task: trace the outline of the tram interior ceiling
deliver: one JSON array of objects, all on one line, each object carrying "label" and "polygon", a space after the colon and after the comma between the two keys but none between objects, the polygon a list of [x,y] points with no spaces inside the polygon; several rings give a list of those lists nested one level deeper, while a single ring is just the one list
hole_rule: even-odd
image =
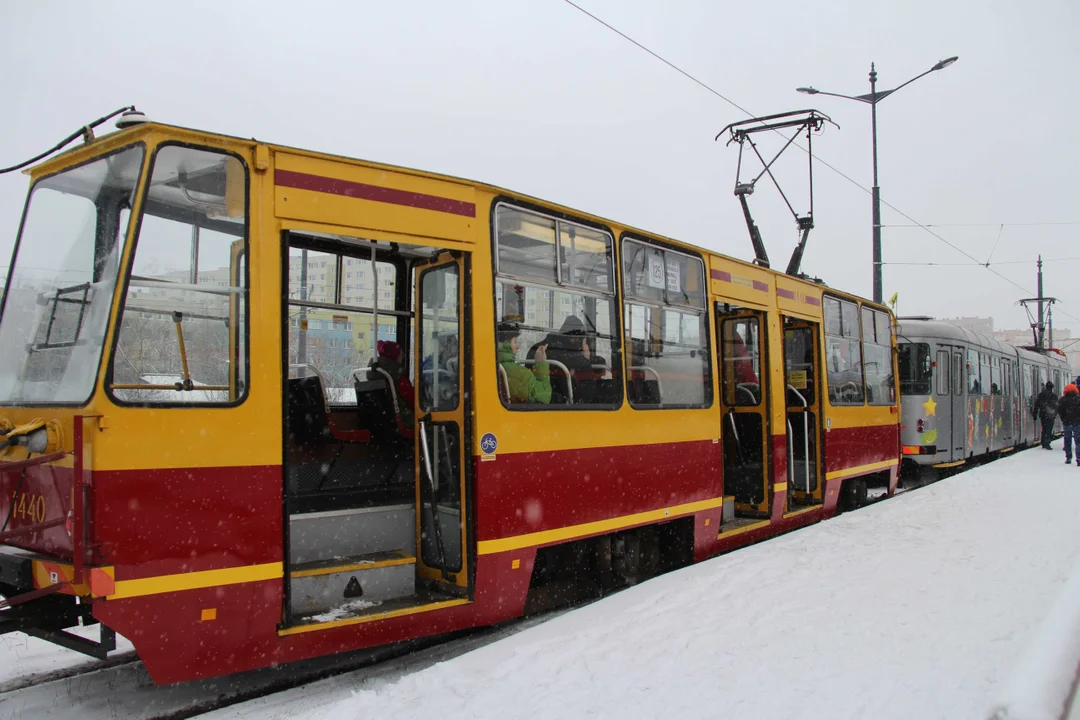
[{"label": "tram interior ceiling", "polygon": [[[785,272],[789,275],[809,279],[801,270],[802,259],[810,230],[814,228],[813,209],[813,163],[812,140],[814,134],[820,134],[827,123],[840,127],[828,117],[816,110],[809,109],[775,114],[746,120],[730,124],[718,133],[715,141],[728,132],[729,138],[726,144],[738,143],[739,147],[734,193],[739,200],[748,229],[755,255],[755,264],[768,268],[771,264],[759,229],[753,219],[747,198],[754,193],[758,181],[767,175],[777,189],[794,218],[801,237],[793,252]],[[773,170],[774,164],[804,131],[807,141],[809,210],[803,215],[799,215],[784,192]],[[768,161],[762,154],[753,137],[756,133],[775,132],[786,138],[784,131],[796,128],[784,145]],[[747,182],[742,181],[743,157],[744,149],[748,144],[763,168],[757,175]]]}]

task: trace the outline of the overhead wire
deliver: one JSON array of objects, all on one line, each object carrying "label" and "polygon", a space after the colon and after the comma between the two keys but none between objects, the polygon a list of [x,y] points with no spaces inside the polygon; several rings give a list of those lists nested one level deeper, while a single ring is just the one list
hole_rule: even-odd
[{"label": "overhead wire", "polygon": [[[562,0],[566,3],[618,35],[720,99],[752,118],[756,116],[748,110],[691,74],[589,11],[582,7],[572,0]],[[989,263],[980,260],[932,230],[930,226],[919,222],[892,204],[884,200],[879,201],[911,223],[913,227],[919,227],[952,249],[971,260],[973,265],[979,265],[1029,296],[1032,292],[1020,284],[991,268]],[[871,195],[872,191],[827,161],[795,142],[796,146],[859,189]],[[1076,320],[1080,320],[1061,309],[1061,313]]]},{"label": "overhead wire", "polygon": [[[999,261],[991,263],[976,262],[972,263],[922,262],[906,262],[902,261],[890,262],[883,262],[882,265],[921,266],[948,266],[971,267],[985,267],[988,265],[1006,265],[1029,264],[1036,264],[1038,260],[1014,260],[1010,261]],[[1075,261],[1080,260],[1080,256],[1075,257],[1051,258],[1043,258],[1043,262],[1056,262]]]},{"label": "overhead wire", "polygon": [[881,224],[880,227],[885,228],[915,228],[938,227],[996,227],[1000,226],[1009,227],[1056,226],[1069,226],[1080,225],[1080,221],[1050,221],[1044,222],[1004,223],[939,223],[917,224]]}]

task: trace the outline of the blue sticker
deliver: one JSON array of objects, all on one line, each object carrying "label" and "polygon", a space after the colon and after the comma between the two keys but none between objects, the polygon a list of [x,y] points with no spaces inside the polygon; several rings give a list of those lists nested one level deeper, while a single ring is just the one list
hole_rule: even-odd
[{"label": "blue sticker", "polygon": [[498,443],[496,436],[492,433],[488,432],[483,435],[480,442],[481,451],[486,454],[493,454],[497,451]]}]

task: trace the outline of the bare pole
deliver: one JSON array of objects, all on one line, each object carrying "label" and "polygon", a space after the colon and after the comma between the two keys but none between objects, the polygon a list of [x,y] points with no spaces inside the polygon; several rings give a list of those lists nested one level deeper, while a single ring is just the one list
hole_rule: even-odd
[{"label": "bare pole", "polygon": [[1037,309],[1038,313],[1037,318],[1037,346],[1040,351],[1045,350],[1044,337],[1045,328],[1043,311],[1044,307],[1043,292],[1043,278],[1041,253],[1038,257],[1037,268]]},{"label": "bare pole", "polygon": [[878,160],[877,137],[876,108],[878,97],[876,89],[877,74],[874,63],[872,63],[869,78],[871,87],[872,133],[873,176],[872,197],[872,252],[873,274],[873,301],[880,304],[883,298],[881,224],[880,188],[878,182]]}]

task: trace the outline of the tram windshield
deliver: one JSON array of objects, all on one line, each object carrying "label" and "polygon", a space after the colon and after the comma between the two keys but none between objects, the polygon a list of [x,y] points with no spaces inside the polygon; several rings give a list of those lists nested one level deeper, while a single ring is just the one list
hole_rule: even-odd
[{"label": "tram windshield", "polygon": [[132,203],[145,152],[141,146],[132,146],[40,180],[32,188],[9,274],[0,319],[0,403],[48,403],[83,404],[89,399],[97,375]]},{"label": "tram windshield", "polygon": [[899,369],[902,395],[928,395],[931,391],[932,370],[930,348],[927,343],[900,343],[898,347],[899,363]]}]

